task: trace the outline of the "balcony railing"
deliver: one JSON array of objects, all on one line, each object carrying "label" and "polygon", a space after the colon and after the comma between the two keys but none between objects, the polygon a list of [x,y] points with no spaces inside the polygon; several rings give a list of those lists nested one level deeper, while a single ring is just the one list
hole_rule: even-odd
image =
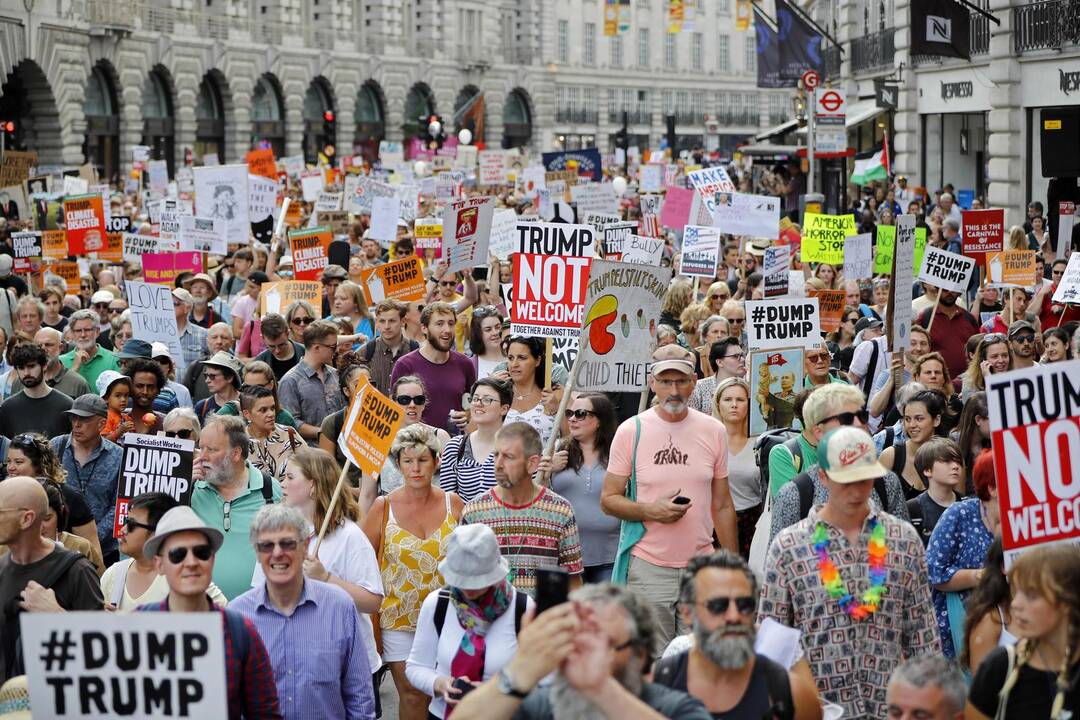
[{"label": "balcony railing", "polygon": [[752,109],[721,109],[716,116],[716,120],[719,124],[727,126],[734,126],[757,125],[759,121],[759,114],[756,108]]},{"label": "balcony railing", "polygon": [[841,72],[841,65],[842,59],[840,47],[830,43],[822,52],[824,62],[825,76],[827,79],[839,80]]},{"label": "balcony railing", "polygon": [[[641,109],[631,109],[627,111],[627,121],[629,124],[652,125],[652,113]],[[617,124],[621,124],[623,120],[623,111],[618,110],[608,112],[608,122]]]},{"label": "balcony railing", "polygon": [[556,122],[584,124],[590,124],[594,125],[598,124],[598,110],[579,108],[558,108],[556,111]]},{"label": "balcony railing", "polygon": [[1048,49],[1057,49],[1080,42],[1080,5],[1074,0],[1042,0],[1013,8],[1013,27],[1015,50],[1018,55],[1028,51]]},{"label": "balcony railing", "polygon": [[90,24],[109,28],[126,29],[133,29],[137,18],[138,8],[137,3],[132,0],[90,0],[87,4],[87,19]]},{"label": "balcony railing", "polygon": [[894,28],[887,28],[877,32],[853,39],[851,43],[851,60],[853,73],[867,72],[892,68],[894,57]]}]

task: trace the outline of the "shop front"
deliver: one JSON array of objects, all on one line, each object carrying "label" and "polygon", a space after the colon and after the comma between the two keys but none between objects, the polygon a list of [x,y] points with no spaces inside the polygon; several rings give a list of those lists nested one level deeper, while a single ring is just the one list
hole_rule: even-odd
[{"label": "shop front", "polygon": [[980,197],[985,198],[987,182],[987,144],[991,81],[988,76],[988,65],[979,65],[917,72],[917,110],[919,117],[920,156],[918,184],[926,186],[930,193],[950,183],[956,188],[958,202],[963,206],[969,205],[969,198]]}]

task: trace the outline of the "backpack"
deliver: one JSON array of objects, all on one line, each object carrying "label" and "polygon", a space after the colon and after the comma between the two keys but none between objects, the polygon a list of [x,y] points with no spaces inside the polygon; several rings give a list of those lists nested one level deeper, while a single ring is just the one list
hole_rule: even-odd
[{"label": "backpack", "polygon": [[[793,480],[799,494],[799,501],[800,519],[806,518],[813,505],[814,487],[813,479],[808,473],[804,472],[797,475]],[[880,477],[874,480],[874,490],[884,511],[888,511],[887,488],[884,477]]]},{"label": "backpack", "polygon": [[265,505],[269,505],[274,504],[273,497],[273,480],[271,476],[264,471],[260,471],[263,481],[261,492]]},{"label": "backpack", "polygon": [[800,431],[793,428],[778,428],[769,430],[759,436],[754,446],[755,458],[759,473],[763,495],[767,493],[770,486],[769,465],[769,456],[773,448],[780,444],[786,447],[793,456],[796,473],[801,470],[802,460],[802,449],[798,439]]},{"label": "backpack", "polygon": [[864,408],[868,406],[877,368],[881,345],[876,338],[871,341],[873,345],[871,351],[871,355],[867,369],[866,377],[863,378],[862,387],[864,398]]},{"label": "backpack", "polygon": [[[437,637],[441,637],[441,633],[444,625],[450,602],[450,592],[447,588],[443,588],[438,591],[438,597],[435,610],[434,619]],[[522,620],[527,608],[527,596],[523,591],[515,590],[514,621],[515,635],[520,633]]]},{"label": "backpack", "polygon": [[[789,720],[794,717],[794,708],[789,675],[783,666],[763,655],[757,653],[756,661],[762,669],[765,676],[769,706],[762,720]],[[664,658],[658,661],[655,666],[653,682],[668,688],[675,688],[675,679],[689,651]],[[687,657],[685,662],[688,667],[689,661]],[[685,688],[680,688],[685,692]]]}]

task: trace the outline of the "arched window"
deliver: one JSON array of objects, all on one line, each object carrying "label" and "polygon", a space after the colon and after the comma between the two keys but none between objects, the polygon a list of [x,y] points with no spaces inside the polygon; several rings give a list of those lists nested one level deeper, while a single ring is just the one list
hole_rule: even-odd
[{"label": "arched window", "polygon": [[257,82],[252,95],[252,147],[256,148],[262,143],[268,143],[276,158],[281,158],[285,153],[285,129],[284,116],[281,99],[276,81],[269,75],[263,75]]},{"label": "arched window", "polygon": [[430,89],[424,83],[418,83],[411,88],[406,98],[403,129],[406,139],[417,135],[420,127],[419,118],[436,114],[435,102]]},{"label": "arched window", "polygon": [[532,121],[528,101],[521,91],[514,90],[507,97],[503,111],[503,121],[504,129],[503,148],[509,148],[526,146],[531,142],[532,130]]},{"label": "arched window", "polygon": [[336,144],[336,124],[335,109],[331,95],[325,82],[317,78],[309,86],[304,98],[302,114],[304,121],[303,152],[306,162],[314,164],[318,162],[318,155],[325,148]]},{"label": "arched window", "polygon": [[112,85],[104,67],[99,64],[93,68],[88,78],[84,99],[84,111],[87,122],[87,129],[83,148],[86,161],[94,165],[102,181],[119,181],[119,121],[116,98]]},{"label": "arched window", "polygon": [[150,147],[150,158],[157,160],[166,160],[168,167],[169,175],[173,177],[175,169],[175,146],[174,142],[175,126],[171,97],[167,83],[159,71],[151,71],[148,75],[142,91],[142,105],[144,122],[142,144]]},{"label": "arched window", "polygon": [[221,92],[217,82],[211,75],[205,75],[201,83],[195,109],[197,126],[194,153],[196,164],[202,164],[204,155],[213,153],[217,155],[219,163],[225,163],[225,120]]}]

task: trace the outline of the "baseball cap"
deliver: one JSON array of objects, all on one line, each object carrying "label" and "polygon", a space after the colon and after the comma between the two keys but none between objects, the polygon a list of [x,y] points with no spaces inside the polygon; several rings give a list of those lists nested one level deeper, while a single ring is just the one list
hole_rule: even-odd
[{"label": "baseball cap", "polygon": [[664,371],[673,370],[690,376],[694,375],[694,366],[692,355],[679,345],[667,345],[657,349],[653,352],[650,373],[655,377]]},{"label": "baseball cap", "polygon": [[255,283],[259,285],[269,282],[269,278],[264,272],[258,271],[254,271],[249,274],[247,280]]},{"label": "baseball cap", "polygon": [[162,357],[166,358],[172,362],[172,358],[167,345],[161,342],[153,342],[151,345],[151,356],[154,360]]},{"label": "baseball cap", "polygon": [[1035,328],[1031,323],[1025,320],[1017,320],[1010,325],[1008,331],[1008,338],[1011,339],[1017,335],[1024,331],[1029,331],[1035,334]]},{"label": "baseball cap", "polygon": [[91,305],[101,303],[109,303],[116,299],[112,293],[106,290],[98,290],[91,296]]},{"label": "baseball cap", "polygon": [[99,396],[105,398],[108,394],[112,385],[119,381],[130,382],[130,378],[114,370],[106,370],[99,375],[96,381],[96,388]]},{"label": "baseball cap", "polygon": [[92,393],[87,393],[76,398],[73,402],[72,407],[65,412],[66,414],[86,418],[97,416],[104,417],[108,417],[108,409],[105,400],[101,397]]},{"label": "baseball cap", "polygon": [[834,429],[824,435],[818,446],[818,459],[819,465],[829,479],[837,483],[845,484],[883,477],[889,472],[878,460],[878,452],[871,436],[864,430],[850,426],[845,426]]},{"label": "baseball cap", "polygon": [[118,359],[132,359],[141,358],[150,359],[152,351],[151,344],[143,340],[133,338],[126,341],[121,350],[115,354]]},{"label": "baseball cap", "polygon": [[883,323],[880,319],[871,317],[862,317],[857,322],[855,328],[856,333],[859,333],[867,329],[874,329],[882,327]]},{"label": "baseball cap", "polygon": [[7,254],[0,254],[0,277],[6,277],[10,275],[13,267],[13,258]]}]

